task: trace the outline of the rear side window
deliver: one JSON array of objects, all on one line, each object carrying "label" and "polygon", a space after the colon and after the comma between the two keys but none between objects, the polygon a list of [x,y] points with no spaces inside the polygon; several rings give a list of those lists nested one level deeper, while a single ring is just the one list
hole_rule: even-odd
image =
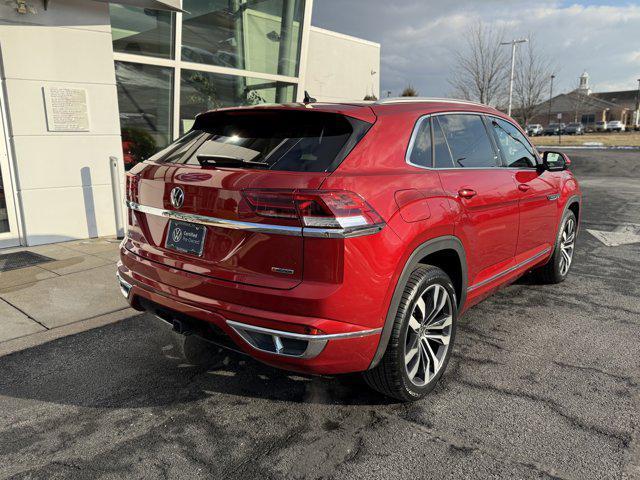
[{"label": "rear side window", "polygon": [[454,166],[450,150],[437,117],[434,117],[433,124],[433,137],[435,161],[434,165],[437,168],[453,168]]},{"label": "rear side window", "polygon": [[432,167],[432,153],[431,130],[431,120],[428,118],[423,118],[420,122],[416,131],[411,150],[409,160],[414,165],[424,167]]},{"label": "rear side window", "polygon": [[441,115],[437,117],[453,159],[453,166],[461,168],[473,168],[498,167],[498,158],[495,153],[483,121],[480,115],[453,114],[449,115]]},{"label": "rear side window", "polygon": [[162,162],[215,165],[234,168],[252,168],[285,171],[316,172],[333,171],[367,132],[371,124],[336,113],[304,111],[239,110],[204,114],[197,119],[192,132],[201,136],[195,150],[187,146],[188,155],[169,154]]}]

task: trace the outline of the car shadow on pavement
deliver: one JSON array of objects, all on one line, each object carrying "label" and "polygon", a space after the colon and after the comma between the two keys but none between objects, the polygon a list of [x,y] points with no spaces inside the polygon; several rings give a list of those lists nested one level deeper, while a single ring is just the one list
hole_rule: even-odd
[{"label": "car shadow on pavement", "polygon": [[86,407],[111,408],[123,408],[150,407],[192,402],[208,397],[226,395],[238,397],[237,402],[241,402],[243,397],[266,399],[281,402],[324,404],[373,405],[387,404],[391,401],[371,391],[359,376],[321,377],[305,376],[272,368],[236,352],[226,352],[220,366],[212,369],[187,363],[182,352],[181,337],[148,315],[136,315],[118,323],[81,333],[0,358],[0,395],[10,397]]}]

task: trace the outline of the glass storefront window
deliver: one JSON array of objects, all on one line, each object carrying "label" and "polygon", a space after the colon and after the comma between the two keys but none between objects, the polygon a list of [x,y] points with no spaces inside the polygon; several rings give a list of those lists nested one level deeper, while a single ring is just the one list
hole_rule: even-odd
[{"label": "glass storefront window", "polygon": [[190,129],[197,114],[201,112],[217,108],[242,105],[255,105],[265,103],[284,103],[294,101],[296,94],[296,85],[282,82],[278,82],[261,79],[188,70],[181,71],[180,117],[181,122],[180,129],[181,135]]},{"label": "glass storefront window", "polygon": [[110,11],[113,46],[114,51],[124,53],[169,58],[173,58],[173,14],[169,12],[125,6],[117,4],[109,4]]},{"label": "glass storefront window", "polygon": [[116,78],[125,167],[127,169],[150,156],[160,149],[165,147],[172,141],[172,99],[173,69],[148,65],[124,62],[115,62]]},{"label": "glass storefront window", "polygon": [[190,13],[183,14],[182,39],[182,61],[202,63],[263,73],[297,76],[300,52],[300,43],[305,5],[305,0],[183,0],[183,9]]}]

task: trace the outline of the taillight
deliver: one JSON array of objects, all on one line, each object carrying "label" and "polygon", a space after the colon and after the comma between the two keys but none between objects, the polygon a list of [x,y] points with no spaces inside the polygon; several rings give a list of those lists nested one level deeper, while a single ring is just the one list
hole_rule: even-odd
[{"label": "taillight", "polygon": [[138,201],[138,188],[139,176],[128,173],[125,175],[126,181],[126,190],[125,197],[127,201],[131,201],[137,203]]},{"label": "taillight", "polygon": [[316,194],[296,193],[294,196],[299,215],[304,226],[326,228],[348,228],[377,225],[383,223],[382,218],[357,194],[347,191],[327,191]]},{"label": "taillight", "polygon": [[265,217],[287,219],[295,219],[305,228],[305,232],[311,232],[315,229],[338,229],[355,237],[359,232],[374,233],[385,224],[380,216],[364,199],[354,192],[339,190],[313,191],[307,190],[284,190],[252,189],[243,191],[243,195],[252,209],[257,215]]},{"label": "taillight", "polygon": [[[125,186],[125,199],[128,203],[130,201],[138,204],[138,187],[139,177],[128,172],[125,176],[126,181]],[[127,208],[127,219],[129,227],[133,227],[137,226],[137,221],[135,213],[131,208]]]}]

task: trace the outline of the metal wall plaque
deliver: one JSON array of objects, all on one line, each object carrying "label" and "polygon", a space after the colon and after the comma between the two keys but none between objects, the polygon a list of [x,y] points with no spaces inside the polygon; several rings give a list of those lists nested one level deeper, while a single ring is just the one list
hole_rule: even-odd
[{"label": "metal wall plaque", "polygon": [[90,125],[88,103],[88,97],[86,89],[54,86],[44,86],[43,89],[45,104],[48,132],[86,132],[90,131]]}]

